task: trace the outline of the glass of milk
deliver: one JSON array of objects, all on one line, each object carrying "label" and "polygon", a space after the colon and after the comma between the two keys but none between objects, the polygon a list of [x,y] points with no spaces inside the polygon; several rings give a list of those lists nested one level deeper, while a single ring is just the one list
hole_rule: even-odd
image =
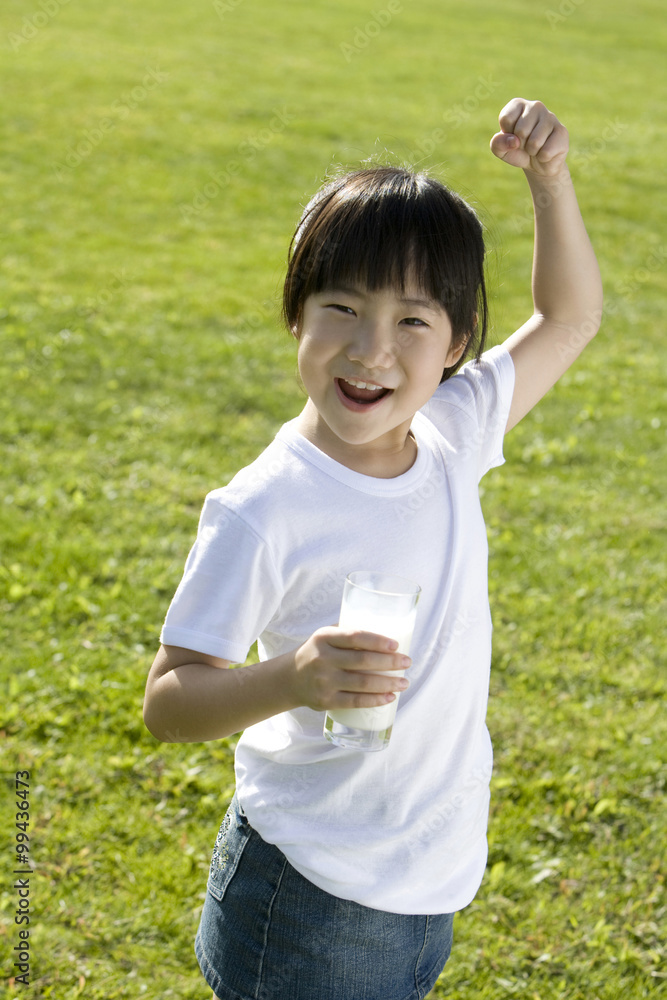
[{"label": "glass of milk", "polygon": [[[398,652],[408,656],[417,610],[417,603],[421,590],[417,584],[397,576],[370,571],[358,571],[348,575],[345,582],[339,621],[340,628],[363,630],[398,640]],[[339,746],[370,751],[377,751],[386,748],[389,742],[396,713],[399,693],[395,692],[395,701],[369,708],[336,709],[327,712],[324,727],[324,734],[329,741]],[[404,671],[391,671],[392,675],[403,676]]]}]

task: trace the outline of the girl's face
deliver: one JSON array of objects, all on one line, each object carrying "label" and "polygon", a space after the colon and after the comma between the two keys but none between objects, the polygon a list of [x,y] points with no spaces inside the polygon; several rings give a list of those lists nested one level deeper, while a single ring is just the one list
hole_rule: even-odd
[{"label": "girl's face", "polygon": [[407,472],[417,454],[414,441],[408,434],[413,415],[428,401],[440,382],[444,368],[457,364],[466,344],[453,347],[451,325],[446,311],[436,302],[428,300],[413,282],[401,293],[392,289],[370,292],[362,288],[338,288],[307,297],[299,330],[298,362],[301,378],[309,398],[298,422],[301,433],[324,452],[353,470],[384,479]]}]

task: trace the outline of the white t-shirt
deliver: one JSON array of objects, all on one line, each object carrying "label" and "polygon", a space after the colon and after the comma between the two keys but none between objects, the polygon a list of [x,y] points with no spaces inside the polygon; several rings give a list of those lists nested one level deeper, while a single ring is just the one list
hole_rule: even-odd
[{"label": "white t-shirt", "polygon": [[388,480],[369,477],[344,467],[309,443],[289,421],[259,458],[206,498],[197,536],[161,633],[161,641],[242,663],[256,638],[261,661],[300,646],[317,628],[337,623],[345,575],[356,570],[378,570],[415,580],[422,588],[411,649],[410,687],[401,693],[389,748],[374,754],[332,746],[323,735],[324,714],[304,707],[272,717],[245,730],[236,749],[237,794],[251,824],[267,842],[277,845],[296,869],[324,891],[377,909],[414,914],[455,912],[473,900],[484,873],[492,751],[485,722],[491,652],[491,622],[488,597],[486,532],[478,496],[478,482],[489,468],[503,464],[502,442],[514,385],[514,368],[508,351],[498,346],[442,384],[411,424],[418,446],[417,460],[405,474]]}]

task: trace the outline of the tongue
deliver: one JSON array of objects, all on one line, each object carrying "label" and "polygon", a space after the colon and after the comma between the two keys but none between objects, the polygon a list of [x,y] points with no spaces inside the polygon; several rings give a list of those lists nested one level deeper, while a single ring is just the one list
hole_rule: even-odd
[{"label": "tongue", "polygon": [[375,401],[388,391],[380,387],[374,389],[362,388],[354,386],[347,382],[341,379],[339,383],[344,394],[349,398],[358,402],[368,402]]}]

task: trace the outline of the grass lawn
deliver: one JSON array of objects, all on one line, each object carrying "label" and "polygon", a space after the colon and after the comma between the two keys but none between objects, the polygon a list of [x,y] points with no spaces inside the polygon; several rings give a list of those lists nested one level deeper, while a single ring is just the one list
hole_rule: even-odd
[{"label": "grass lawn", "polygon": [[[487,149],[501,107],[516,94],[545,101],[571,130],[572,172],[603,273],[607,309],[600,334],[576,366],[506,440],[506,465],[483,480],[495,646],[489,722],[495,749],[489,867],[477,899],[457,919],[453,957],[431,996],[459,1000],[639,1000],[665,986],[664,810],[665,522],[665,99],[660,70],[667,40],[663,6],[652,0],[391,1],[374,6],[257,0],[103,2],[99,0],[5,0],[0,17],[3,111],[0,174],[5,199],[0,274],[2,493],[0,497],[3,786],[2,998],[201,1000],[209,996],[192,951],[213,841],[233,787],[234,738],[210,744],[161,745],[143,728],[143,687],[166,608],[180,577],[204,495],[254,458],[305,401],[295,381],[295,347],[278,325],[279,294],[289,236],[306,200],[330,170],[376,157],[427,167],[472,201],[487,225],[495,343],[529,315],[532,232],[524,177],[495,160]],[[19,898],[10,881],[17,837],[13,774],[26,770],[29,776],[30,986],[12,982]]]}]

